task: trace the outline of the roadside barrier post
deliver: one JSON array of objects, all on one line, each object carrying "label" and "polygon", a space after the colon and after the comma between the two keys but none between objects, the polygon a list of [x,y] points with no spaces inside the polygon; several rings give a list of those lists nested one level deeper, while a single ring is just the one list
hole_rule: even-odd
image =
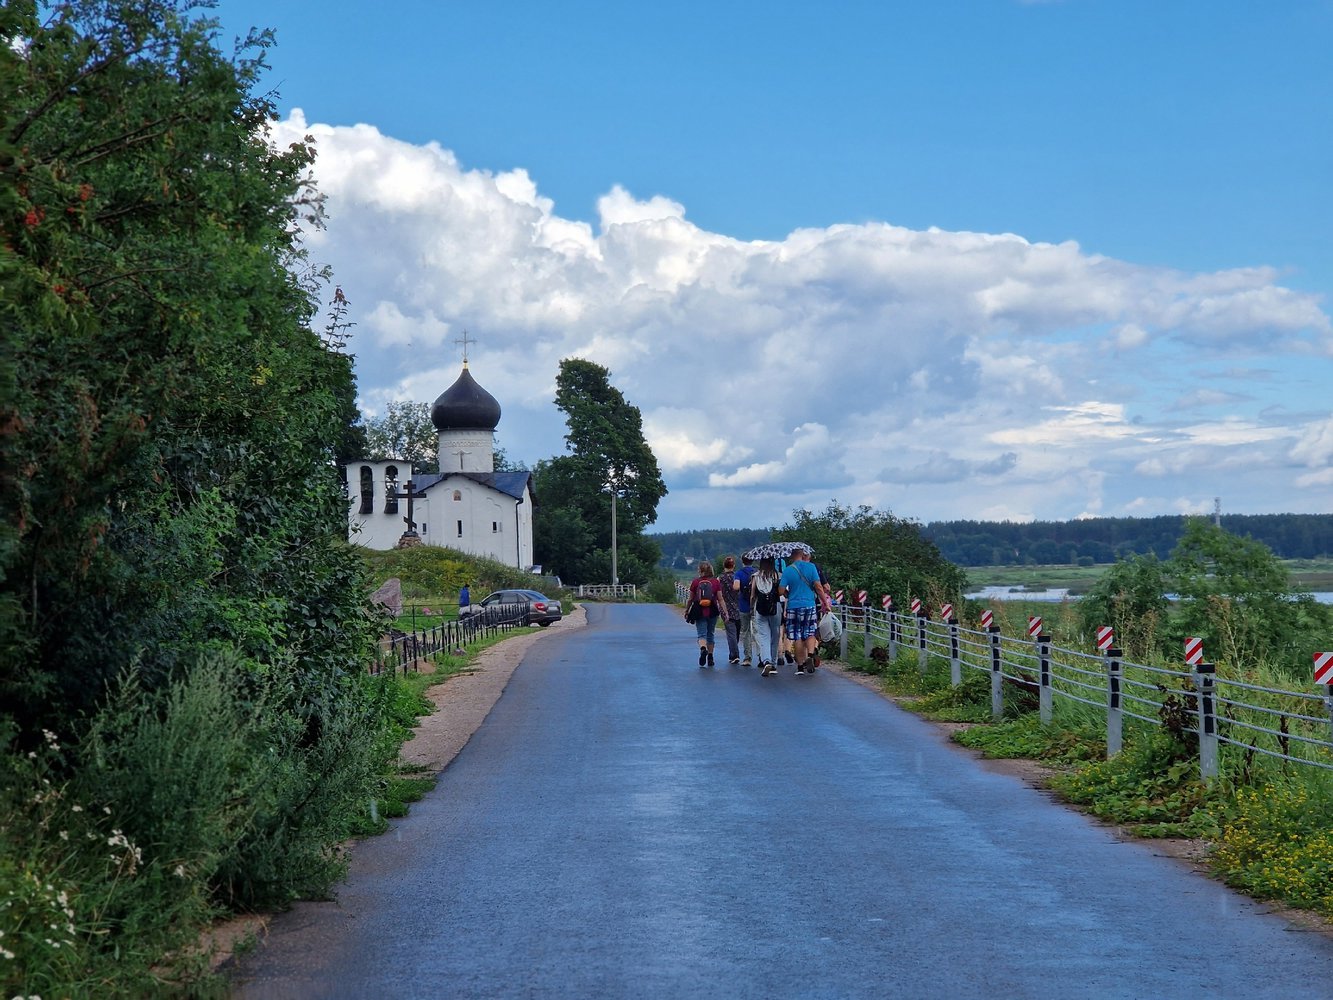
[{"label": "roadside barrier post", "polygon": [[923,610],[918,613],[917,622],[918,644],[918,664],[919,672],[924,676],[927,670],[928,656],[928,629],[930,622],[928,611]]},{"label": "roadside barrier post", "polygon": [[863,612],[865,624],[865,629],[863,639],[863,654],[868,660],[874,647],[874,633],[872,625],[872,618],[873,612],[868,609]]},{"label": "roadside barrier post", "polygon": [[1313,676],[1315,684],[1324,688],[1324,698],[1326,710],[1330,718],[1331,734],[1330,745],[1333,746],[1333,651],[1322,651],[1313,653]]},{"label": "roadside barrier post", "polygon": [[[849,624],[847,610],[845,606],[840,605],[838,608],[838,615],[841,621],[842,627],[840,632],[839,647],[839,657],[841,661],[845,663],[847,659],[848,639],[848,626]],[[868,625],[863,622],[868,637],[869,631]]]},{"label": "roadside barrier post", "polygon": [[1051,685],[1051,640],[1049,635],[1039,634],[1036,639],[1040,668],[1039,705],[1039,713],[1041,724],[1046,726],[1051,724],[1053,716],[1053,693]]},{"label": "roadside barrier post", "polygon": [[1003,717],[1003,693],[1002,689],[1003,675],[1002,670],[1001,627],[997,625],[990,625],[989,630],[991,649],[991,691],[992,713],[993,719],[998,720]]},{"label": "roadside barrier post", "polygon": [[1107,759],[1114,757],[1121,751],[1123,744],[1123,720],[1121,683],[1122,675],[1121,650],[1114,647],[1107,649],[1104,660],[1107,677],[1107,716],[1106,727]]},{"label": "roadside barrier post", "polygon": [[951,685],[956,688],[962,684],[959,624],[958,619],[951,616],[948,622],[950,637],[950,665]]},{"label": "roadside barrier post", "polygon": [[1216,778],[1218,773],[1218,743],[1215,698],[1215,664],[1197,663],[1194,669],[1194,678],[1198,694],[1199,736],[1199,744],[1201,777],[1206,781]]},{"label": "roadside barrier post", "polygon": [[891,604],[888,609],[889,630],[888,657],[890,664],[896,662],[898,651],[898,617],[896,611]]}]

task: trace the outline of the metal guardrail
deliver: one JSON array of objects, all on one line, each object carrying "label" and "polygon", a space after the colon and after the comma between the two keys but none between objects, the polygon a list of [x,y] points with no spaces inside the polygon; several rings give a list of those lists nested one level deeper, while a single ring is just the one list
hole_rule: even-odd
[{"label": "metal guardrail", "polygon": [[841,640],[842,656],[846,656],[850,632],[861,632],[867,658],[878,641],[886,645],[890,663],[906,649],[916,649],[919,669],[924,673],[932,656],[949,660],[951,685],[961,685],[966,669],[990,674],[992,716],[998,719],[1003,713],[1006,690],[1035,698],[1042,723],[1050,724],[1058,701],[1086,704],[1105,714],[1108,758],[1121,751],[1126,718],[1196,737],[1202,778],[1211,779],[1219,774],[1219,747],[1247,762],[1257,756],[1333,771],[1333,695],[1262,686],[1218,677],[1212,664],[1181,670],[1129,662],[1114,648],[1100,655],[1056,647],[1048,636],[1015,638],[1003,635],[997,625],[986,632],[965,628],[956,622],[938,622],[893,611],[840,606],[844,627]]},{"label": "metal guardrail", "polygon": [[519,604],[501,604],[464,618],[409,632],[395,631],[379,641],[370,669],[371,675],[419,672],[422,661],[440,652],[460,650],[470,642],[527,626],[527,606]]}]

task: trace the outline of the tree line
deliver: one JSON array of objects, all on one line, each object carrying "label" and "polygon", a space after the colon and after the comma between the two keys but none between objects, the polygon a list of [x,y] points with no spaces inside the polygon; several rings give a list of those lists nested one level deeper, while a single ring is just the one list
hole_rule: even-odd
[{"label": "tree line", "polygon": [[[1164,560],[1184,539],[1191,518],[1183,515],[1142,518],[1091,518],[1068,521],[992,522],[966,520],[930,522],[922,530],[948,560],[963,566],[1079,564],[1111,563],[1132,555],[1154,555]],[[1272,550],[1279,558],[1304,559],[1333,557],[1333,514],[1280,514],[1246,515],[1222,515],[1219,526],[1232,535],[1252,538]]]}]

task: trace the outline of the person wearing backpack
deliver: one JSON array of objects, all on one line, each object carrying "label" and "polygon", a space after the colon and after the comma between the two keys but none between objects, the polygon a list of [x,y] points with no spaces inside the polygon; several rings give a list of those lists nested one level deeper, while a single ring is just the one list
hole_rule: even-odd
[{"label": "person wearing backpack", "polygon": [[695,624],[699,647],[698,663],[701,668],[715,666],[713,653],[716,625],[723,612],[722,583],[714,576],[711,561],[700,561],[697,578],[690,585],[689,602],[695,613]]},{"label": "person wearing backpack", "polygon": [[756,644],[756,649],[762,677],[776,672],[781,626],[779,595],[780,581],[773,558],[762,558],[750,581],[750,599]]}]

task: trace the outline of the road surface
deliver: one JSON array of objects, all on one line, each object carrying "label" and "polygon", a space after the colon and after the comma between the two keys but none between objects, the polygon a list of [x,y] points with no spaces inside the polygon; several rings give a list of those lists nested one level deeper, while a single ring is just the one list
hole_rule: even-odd
[{"label": "road surface", "polygon": [[987,770],[928,725],[869,690],[828,673],[761,678],[754,668],[698,669],[691,629],[666,606],[593,605],[587,627],[532,644],[495,709],[428,796],[387,834],[358,846],[337,902],[300,907],[275,919],[266,940],[237,963],[233,995],[240,998],[735,997],[1327,998],[1333,995],[1333,941],[1300,929],[1140,843],[1129,843],[1014,778]]}]

